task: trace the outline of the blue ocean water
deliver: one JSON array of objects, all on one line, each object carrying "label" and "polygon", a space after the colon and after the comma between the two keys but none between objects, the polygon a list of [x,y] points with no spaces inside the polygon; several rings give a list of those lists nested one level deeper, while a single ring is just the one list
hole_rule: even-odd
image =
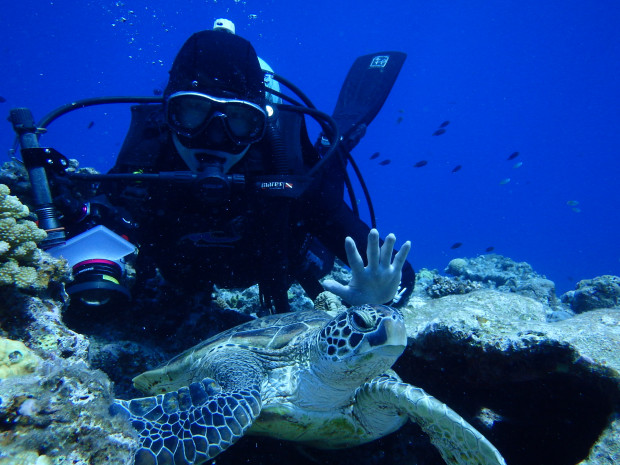
[{"label": "blue ocean water", "polygon": [[[405,51],[409,56],[387,103],[354,153],[373,197],[380,232],[395,232],[400,242],[409,239],[414,244],[410,259],[415,268],[444,268],[453,257],[476,257],[490,247],[500,254],[531,263],[535,270],[554,280],[560,293],[572,288],[577,280],[605,274],[620,275],[620,253],[617,176],[620,166],[620,43],[617,32],[620,10],[616,1],[433,1],[352,2],[280,0],[91,1],[26,0],[1,4],[4,21],[0,36],[3,71],[0,77],[0,111],[7,115],[10,107],[29,106],[38,120],[61,104],[89,97],[117,95],[151,95],[166,84],[167,72],[178,49],[194,31],[211,28],[214,18],[225,17],[236,23],[238,33],[252,42],[259,54],[280,74],[294,82],[321,108],[331,113],[347,71],[357,56],[384,50]],[[130,120],[127,106],[94,107],[73,113],[53,123],[40,142],[103,172],[112,166]],[[0,125],[0,140],[8,152],[15,138],[9,123]],[[441,136],[431,135],[445,120],[450,122]],[[417,169],[414,164],[424,159],[429,163]]]}]

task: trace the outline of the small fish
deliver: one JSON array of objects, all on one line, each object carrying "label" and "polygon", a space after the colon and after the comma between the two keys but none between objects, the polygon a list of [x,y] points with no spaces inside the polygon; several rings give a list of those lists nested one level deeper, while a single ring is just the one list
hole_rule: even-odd
[{"label": "small fish", "polygon": [[460,169],[461,171],[462,165],[457,165],[452,169],[452,173],[455,173],[459,171]]},{"label": "small fish", "polygon": [[385,159],[387,160],[383,160],[379,162],[379,165],[384,166],[385,166],[391,163],[391,160],[389,159]]},{"label": "small fish", "polygon": [[402,123],[403,119],[404,119],[403,116],[399,116],[396,121],[396,124],[398,124]]},{"label": "small fish", "polygon": [[494,247],[492,246],[488,247],[485,250],[485,252],[489,253],[490,252],[494,251]]},{"label": "small fish", "polygon": [[512,160],[519,156],[519,152],[514,152],[506,159],[508,160]]},{"label": "small fish", "polygon": [[447,121],[447,120],[443,122],[439,125],[439,128],[444,128],[450,124],[450,121]]},{"label": "small fish", "polygon": [[153,91],[153,95],[158,96],[159,96],[163,94],[163,90],[160,88],[154,88]]},{"label": "small fish", "polygon": [[94,125],[95,124],[94,121],[90,121],[89,125],[88,123],[87,129],[91,129]]},{"label": "small fish", "polygon": [[6,98],[5,98],[2,96],[0,96],[0,103],[5,103],[7,101]]},{"label": "small fish", "polygon": [[439,136],[445,133],[446,131],[446,129],[442,128],[438,129],[431,135],[434,136]]},{"label": "small fish", "polygon": [[572,207],[579,205],[579,201],[575,200],[570,200],[565,203],[569,206],[574,206]]},{"label": "small fish", "polygon": [[581,211],[581,209],[577,207],[573,207],[572,210],[572,211],[576,213],[580,213]]},{"label": "small fish", "polygon": [[508,184],[511,180],[510,178],[506,178],[502,180],[498,183],[501,185],[503,185]]},{"label": "small fish", "polygon": [[428,164],[428,161],[426,160],[421,160],[414,164],[413,166],[417,168],[422,167]]},{"label": "small fish", "polygon": [[521,167],[523,164],[523,162],[518,162],[513,165],[513,169],[517,169]]},{"label": "small fish", "polygon": [[457,242],[453,244],[450,248],[452,249],[456,249],[460,248],[463,244],[461,242]]},{"label": "small fish", "polygon": [[370,157],[370,160],[373,160],[379,157],[380,155],[380,153],[378,152],[373,153]]}]

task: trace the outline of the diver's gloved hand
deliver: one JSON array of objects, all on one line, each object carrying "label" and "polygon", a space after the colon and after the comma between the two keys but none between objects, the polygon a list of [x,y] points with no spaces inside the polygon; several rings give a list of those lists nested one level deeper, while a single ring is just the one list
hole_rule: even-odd
[{"label": "diver's gloved hand", "polygon": [[384,304],[394,299],[397,293],[401,279],[401,272],[411,247],[410,241],[406,241],[391,261],[396,237],[390,233],[385,239],[383,246],[379,247],[379,232],[375,229],[371,229],[368,236],[367,251],[368,265],[364,268],[364,263],[352,238],[346,237],[345,246],[347,257],[352,273],[352,278],[347,285],[343,285],[333,280],[326,280],[322,284],[326,290],[338,296],[351,305],[374,304]]}]

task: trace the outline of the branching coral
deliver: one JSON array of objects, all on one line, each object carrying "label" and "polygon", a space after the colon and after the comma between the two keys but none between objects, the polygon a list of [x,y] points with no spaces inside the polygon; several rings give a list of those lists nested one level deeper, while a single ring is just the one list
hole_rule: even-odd
[{"label": "branching coral", "polygon": [[6,185],[0,184],[0,286],[7,286],[12,285],[20,289],[41,290],[46,288],[51,280],[61,280],[68,271],[66,262],[55,259],[38,248],[37,244],[48,236],[46,232],[41,229],[32,221],[25,219],[30,213],[28,207],[22,204],[17,197],[10,195],[10,190]]}]

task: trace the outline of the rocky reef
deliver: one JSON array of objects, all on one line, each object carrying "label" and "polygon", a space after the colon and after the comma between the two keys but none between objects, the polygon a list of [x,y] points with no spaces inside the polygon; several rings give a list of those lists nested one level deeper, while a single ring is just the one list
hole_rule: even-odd
[{"label": "rocky reef", "polygon": [[91,369],[86,362],[57,358],[47,354],[39,362],[31,373],[27,372],[0,380],[0,415],[1,425],[0,432],[0,464],[68,463],[83,464],[98,463],[131,464],[136,441],[134,432],[122,420],[109,416],[108,409],[113,397],[112,383],[103,372]]},{"label": "rocky reef", "polygon": [[494,254],[487,254],[472,258],[458,258],[451,260],[444,271],[448,276],[439,274],[436,270],[420,270],[416,287],[417,296],[422,294],[434,298],[443,297],[449,295],[465,294],[480,289],[493,289],[503,292],[514,293],[532,298],[546,305],[547,311],[547,319],[551,321],[560,320],[573,316],[574,312],[569,305],[557,298],[553,281],[549,280],[535,272],[529,264],[524,262],[516,262],[509,258]]},{"label": "rocky reef", "polygon": [[[530,266],[495,254],[480,257],[455,259],[448,264],[444,274],[421,269],[413,296],[402,307],[408,330],[408,347],[394,367],[405,381],[425,389],[462,415],[495,444],[511,465],[542,463],[550,465],[606,465],[620,461],[620,277],[602,276],[580,282],[576,289],[556,298],[553,282],[536,273]],[[136,446],[136,433],[122,418],[109,416],[108,407],[114,397],[130,398],[140,394],[131,386],[131,378],[211,335],[261,314],[256,287],[243,290],[216,289],[214,294],[177,295],[160,280],[126,306],[98,316],[74,312],[63,289],[69,277],[65,264],[35,247],[45,233],[38,229],[30,212],[10,192],[20,192],[21,175],[17,167],[12,175],[6,169],[0,180],[12,183],[10,189],[0,186],[0,267],[8,267],[4,278],[0,277],[0,465],[131,464]],[[428,465],[444,463],[418,427],[410,424],[384,439],[349,450],[322,451],[264,438],[245,437],[216,460],[219,465],[284,463],[358,465],[413,463]],[[293,286],[288,294],[294,310],[310,309],[311,304],[299,286]],[[324,297],[317,305],[324,309],[339,309],[339,302]],[[347,268],[339,265],[331,278],[347,281]]]},{"label": "rocky reef", "polygon": [[136,444],[135,433],[130,426],[109,416],[108,408],[113,396],[112,384],[105,373],[91,368],[88,362],[89,339],[67,328],[62,320],[62,313],[66,305],[63,285],[70,277],[66,262],[52,257],[38,248],[36,244],[47,236],[29,217],[29,209],[13,196],[7,186],[0,184],[0,465],[16,465],[73,463],[77,464],[132,463],[131,456]]},{"label": "rocky reef", "polygon": [[618,415],[620,404],[620,308],[601,308],[560,321],[548,322],[545,304],[528,297],[491,290],[480,290],[464,295],[453,295],[430,301],[413,297],[404,310],[408,330],[409,342],[406,352],[397,363],[396,370],[411,383],[421,386],[461,412],[468,414],[474,425],[502,451],[508,464],[524,463],[593,464],[616,463],[620,460],[620,443],[618,435]]},{"label": "rocky reef", "polygon": [[574,312],[579,313],[599,308],[610,308],[620,306],[620,277],[605,275],[606,276],[597,277],[593,279],[583,280],[578,283],[576,289],[568,292],[561,297],[562,302],[568,305]]}]

